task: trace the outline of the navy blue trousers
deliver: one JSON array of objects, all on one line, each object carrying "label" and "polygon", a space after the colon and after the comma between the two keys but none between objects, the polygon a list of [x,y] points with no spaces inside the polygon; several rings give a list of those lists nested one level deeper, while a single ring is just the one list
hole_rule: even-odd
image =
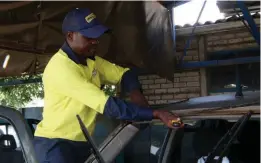
[{"label": "navy blue trousers", "polygon": [[35,137],[34,140],[34,146],[36,154],[37,160],[41,163],[84,163],[90,155],[91,153],[90,149],[91,145],[87,142],[79,142],[61,139],[51,139],[39,137]]}]

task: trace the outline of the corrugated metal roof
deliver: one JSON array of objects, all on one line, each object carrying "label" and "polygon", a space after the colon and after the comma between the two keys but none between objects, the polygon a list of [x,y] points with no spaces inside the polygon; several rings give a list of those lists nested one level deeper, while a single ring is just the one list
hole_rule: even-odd
[{"label": "corrugated metal roof", "polygon": [[[215,24],[228,22],[239,21],[242,19],[243,19],[243,18],[242,14],[239,18],[237,15],[232,15],[234,16],[229,16],[223,19],[219,19],[214,22],[210,21],[206,21],[205,23],[197,23],[197,26],[201,26]],[[191,24],[186,24],[182,26],[180,25],[175,25],[175,29],[186,28],[194,26]],[[254,19],[256,18],[260,18],[260,12],[255,12],[257,13],[251,13],[251,14]]]}]

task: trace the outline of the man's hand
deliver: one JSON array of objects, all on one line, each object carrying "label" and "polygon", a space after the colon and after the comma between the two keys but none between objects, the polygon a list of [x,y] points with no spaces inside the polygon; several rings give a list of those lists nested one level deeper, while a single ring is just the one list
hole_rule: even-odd
[{"label": "man's hand", "polygon": [[[172,123],[173,120],[178,121],[180,121],[180,117],[179,119],[178,115],[176,115],[170,112],[161,110],[154,110],[153,113],[154,118],[158,118],[159,119],[166,125],[170,128],[174,129],[178,127],[174,127]],[[182,125],[178,128],[183,127],[183,124],[180,124]]]}]

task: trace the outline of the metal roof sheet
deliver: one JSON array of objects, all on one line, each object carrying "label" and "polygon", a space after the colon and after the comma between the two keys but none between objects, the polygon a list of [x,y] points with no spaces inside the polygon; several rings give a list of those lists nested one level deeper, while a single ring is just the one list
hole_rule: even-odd
[{"label": "metal roof sheet", "polygon": [[[214,22],[210,21],[207,21],[203,23],[198,23],[195,25],[200,26],[215,24],[228,22],[239,21],[243,18],[242,15],[239,17],[236,15],[232,15],[234,16],[228,16],[223,19],[219,19]],[[194,25],[192,24],[186,24],[182,26],[180,25],[175,25],[175,29],[186,28],[191,27]],[[260,18],[260,12],[254,12],[256,13],[251,13],[251,14],[254,19],[256,18]]]}]

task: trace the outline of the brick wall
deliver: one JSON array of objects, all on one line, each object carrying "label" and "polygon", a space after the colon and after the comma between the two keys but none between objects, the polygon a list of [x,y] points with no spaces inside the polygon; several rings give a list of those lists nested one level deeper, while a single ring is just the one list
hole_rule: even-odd
[{"label": "brick wall", "polygon": [[220,32],[210,35],[206,35],[206,39],[207,51],[210,52],[218,51],[223,50],[228,50],[237,49],[254,47],[258,47],[258,46],[253,37],[246,29],[243,29],[239,30],[224,32]]},{"label": "brick wall", "polygon": [[[175,82],[168,81],[156,75],[145,75],[138,77],[142,85],[144,93],[150,105],[165,104],[174,102],[188,98],[197,97],[202,96],[202,89],[205,88],[201,85],[201,81],[205,76],[205,80],[207,80],[205,72],[203,77],[202,75],[204,71],[198,69],[198,70],[185,71],[173,74],[173,81]],[[245,48],[254,47],[258,47],[258,46],[251,34],[244,28],[241,29],[228,31],[224,32],[218,32],[214,33],[195,36],[191,42],[190,46],[187,50],[187,54],[184,58],[184,62],[194,62],[202,60],[202,53],[207,54],[207,53],[212,52],[223,50],[228,50]],[[187,37],[183,36],[177,36],[176,43],[176,54],[179,59],[183,54],[186,43]],[[200,49],[199,38],[203,38],[203,47],[200,48],[203,49],[203,52],[198,49]],[[203,82],[206,88],[207,83]],[[205,57],[207,58],[206,54]]]},{"label": "brick wall", "polygon": [[175,73],[173,76],[174,83],[165,79],[158,77],[160,76],[154,75],[140,76],[139,78],[144,92],[143,92],[146,97],[151,105],[156,104],[163,104],[175,102],[181,100],[188,98],[195,97],[199,97],[200,95],[200,85],[199,72],[197,71],[186,71],[188,72]]}]

